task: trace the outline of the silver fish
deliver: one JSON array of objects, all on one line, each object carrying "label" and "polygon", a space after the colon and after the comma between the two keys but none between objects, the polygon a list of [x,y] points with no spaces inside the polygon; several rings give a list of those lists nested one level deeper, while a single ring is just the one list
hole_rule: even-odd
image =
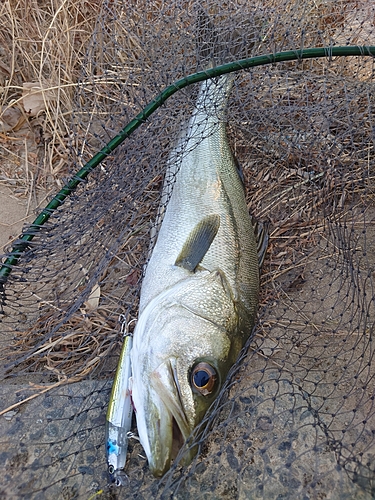
[{"label": "silver fish", "polygon": [[[168,200],[165,210],[161,209],[162,223],[143,279],[138,320],[134,333],[131,389],[140,440],[148,459],[150,469],[155,476],[162,476],[169,468],[179,449],[202,418],[218,394],[230,368],[236,360],[253,327],[258,303],[259,277],[257,245],[245,199],[244,188],[226,136],[225,115],[228,97],[232,84],[232,76],[224,76],[217,79],[203,82],[187,130],[171,153],[168,163],[161,207]],[[189,462],[193,456],[193,451],[184,463]]]}]

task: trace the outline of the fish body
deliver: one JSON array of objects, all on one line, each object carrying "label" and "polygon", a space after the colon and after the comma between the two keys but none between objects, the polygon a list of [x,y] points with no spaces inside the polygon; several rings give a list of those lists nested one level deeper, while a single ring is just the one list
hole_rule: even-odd
[{"label": "fish body", "polygon": [[[226,136],[225,113],[232,82],[231,75],[202,83],[195,107],[186,130],[171,153],[168,163],[159,217],[163,219],[147,266],[141,289],[139,315],[134,334],[131,389],[139,436],[154,475],[161,476],[168,470],[180,447],[203,417],[206,411],[218,394],[230,368],[236,360],[253,327],[258,303],[259,277],[257,245],[245,199],[244,188]],[[191,460],[193,453],[184,462]]]}]

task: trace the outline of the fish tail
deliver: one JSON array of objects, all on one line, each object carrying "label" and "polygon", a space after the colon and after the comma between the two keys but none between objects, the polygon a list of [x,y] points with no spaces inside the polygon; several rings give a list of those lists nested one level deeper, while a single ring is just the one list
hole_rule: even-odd
[{"label": "fish tail", "polygon": [[224,121],[226,112],[229,95],[233,85],[234,77],[231,73],[227,75],[223,75],[217,78],[212,78],[207,80],[202,83],[196,102],[196,113],[203,113],[207,116],[216,116],[220,121]]},{"label": "fish tail", "polygon": [[214,3],[205,9],[201,4],[197,10],[196,35],[196,51],[198,55],[198,60],[197,69],[202,70],[224,64],[232,61],[249,57],[256,52],[259,43],[262,39],[263,26],[264,20],[258,17],[250,18],[241,21],[241,27],[237,28],[235,19],[233,19],[233,30],[223,29],[222,23],[225,19],[225,27],[229,26],[227,16],[223,17],[219,4]]},{"label": "fish tail", "polygon": [[[211,6],[208,12],[201,5],[197,11],[197,26],[196,45],[198,57],[198,68],[203,71],[225,63],[236,58],[236,45],[219,31],[212,21],[220,12],[217,7]],[[234,73],[207,80],[201,84],[200,91],[196,103],[196,109],[197,113],[203,112],[208,116],[215,116],[221,121],[225,121],[225,116],[229,95],[233,85],[234,79]]]}]

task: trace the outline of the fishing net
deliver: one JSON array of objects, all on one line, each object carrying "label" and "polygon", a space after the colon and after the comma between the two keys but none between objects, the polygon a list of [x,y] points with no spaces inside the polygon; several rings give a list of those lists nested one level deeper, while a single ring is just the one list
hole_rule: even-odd
[{"label": "fishing net", "polygon": [[[258,323],[220,396],[186,448],[198,443],[200,451],[189,467],[179,466],[179,457],[163,479],[151,476],[143,450],[136,438],[130,439],[127,466],[128,483],[120,488],[108,485],[104,434],[105,414],[122,341],[120,314],[124,316],[131,332],[136,318],[142,273],[153,237],[166,162],[194,106],[199,84],[176,93],[80,184],[29,243],[4,286],[1,321],[0,498],[201,498],[301,498],[366,499],[375,496],[375,475],[374,244],[375,240],[374,171],[374,63],[371,57],[333,58],[328,53],[326,58],[267,65],[237,73],[227,112],[229,143],[243,171],[250,214],[269,225],[269,245],[262,272]],[[210,65],[280,51],[339,45],[374,45],[375,6],[366,0],[189,1],[51,0],[7,0],[0,8],[2,118],[1,125],[1,181],[32,208],[46,191],[53,194],[168,84]],[[198,23],[202,12],[210,23]]]}]

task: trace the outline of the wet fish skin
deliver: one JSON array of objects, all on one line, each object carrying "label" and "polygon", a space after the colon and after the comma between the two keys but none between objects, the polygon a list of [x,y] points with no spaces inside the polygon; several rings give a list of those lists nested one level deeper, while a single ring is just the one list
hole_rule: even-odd
[{"label": "wet fish skin", "polygon": [[[131,386],[139,436],[154,476],[161,476],[167,471],[179,448],[200,421],[218,393],[227,374],[253,327],[258,302],[259,276],[257,246],[245,199],[244,189],[227,139],[225,127],[225,112],[232,81],[230,75],[202,83],[195,107],[186,131],[170,154],[161,206],[168,200],[159,231],[142,283],[138,321],[134,333],[134,342],[131,355],[133,372]],[[185,464],[191,460],[194,452],[185,458]]]}]

